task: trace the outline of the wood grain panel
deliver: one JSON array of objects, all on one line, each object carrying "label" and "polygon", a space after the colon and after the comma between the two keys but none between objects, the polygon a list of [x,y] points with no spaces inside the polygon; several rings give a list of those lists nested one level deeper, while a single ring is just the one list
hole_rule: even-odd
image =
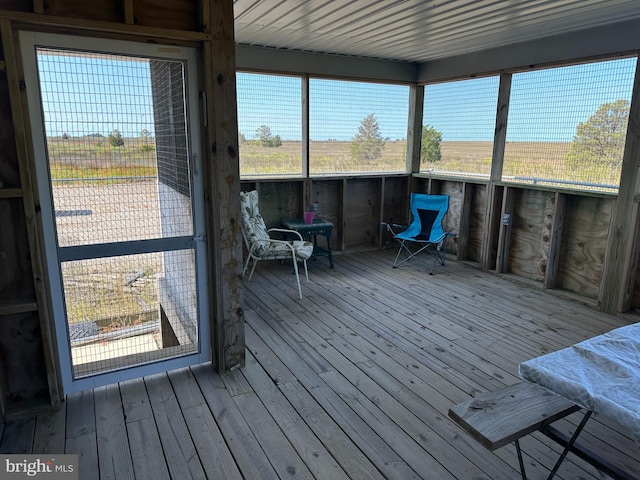
[{"label": "wood grain panel", "polygon": [[557,287],[591,298],[598,298],[602,276],[610,222],[614,200],[606,198],[572,196],[567,199],[563,236],[561,244],[557,283]]},{"label": "wood grain panel", "polygon": [[[440,194],[445,194],[449,195],[449,208],[448,213],[445,219],[446,227],[448,231],[459,232],[461,219],[463,196],[463,183],[451,181],[442,181],[440,187]],[[447,252],[452,254],[457,255],[457,245],[455,241],[448,238],[446,248]]]},{"label": "wood grain panel", "polygon": [[312,182],[310,203],[318,202],[318,216],[333,223],[334,226],[332,238],[332,251],[341,250],[342,220],[342,180],[318,180],[314,179]]},{"label": "wood grain panel", "polygon": [[408,179],[405,177],[391,177],[384,180],[383,216],[383,221],[391,223],[402,223],[406,221],[408,210],[407,198],[405,194]]},{"label": "wood grain panel", "polygon": [[115,2],[111,0],[93,0],[89,2],[82,0],[44,0],[44,13],[50,15],[65,17],[78,18],[86,20],[96,20],[114,22],[124,22],[124,17],[123,2],[119,1]]},{"label": "wood grain panel", "polygon": [[0,277],[0,301],[21,298],[35,298],[35,289],[29,251],[29,243],[25,221],[24,207],[20,198],[14,199],[0,199],[0,216],[3,225],[0,229]]},{"label": "wood grain panel", "polygon": [[268,228],[279,227],[282,219],[289,218],[302,218],[302,182],[291,181],[289,182],[269,182],[261,183],[256,190],[259,192],[259,204],[260,212]]},{"label": "wood grain panel", "polygon": [[[632,295],[631,302],[631,309],[636,309],[640,308],[640,261],[636,265],[635,282]],[[637,252],[640,248],[640,236],[639,234],[636,247]]]},{"label": "wood grain panel", "polygon": [[202,2],[195,2],[191,0],[166,0],[162,1],[154,0],[135,0],[133,6],[134,24],[151,27],[155,27],[175,29],[189,31],[201,31],[198,9],[198,5]]},{"label": "wood grain panel", "polygon": [[376,245],[378,228],[380,220],[380,199],[381,191],[379,179],[354,178],[347,181],[347,194],[344,200],[344,240],[346,249],[353,248],[372,247]]},{"label": "wood grain panel", "polygon": [[[392,177],[384,180],[384,189],[382,203],[383,212],[382,213],[382,221],[391,224],[399,224],[403,225],[407,224],[409,207],[406,194],[408,181],[407,177],[396,178]],[[393,237],[389,234],[385,227],[382,231],[382,246],[389,245]]]},{"label": "wood grain panel", "polygon": [[463,184],[461,182],[447,181],[442,181],[440,188],[440,194],[444,194],[449,195],[449,211],[446,219],[448,228],[455,231],[459,230],[461,210],[462,208],[462,188]]},{"label": "wood grain panel", "polygon": [[515,192],[515,207],[513,213],[513,219],[509,260],[509,272],[537,281],[543,282],[545,276],[552,219],[552,214],[554,207],[555,197],[553,193],[533,190],[520,190]]},{"label": "wood grain panel", "polygon": [[474,190],[471,209],[471,213],[469,233],[467,248],[467,259],[476,262],[480,262],[481,256],[482,240],[484,236],[483,227],[485,223],[484,219],[486,210],[487,194],[487,186],[478,184]]},{"label": "wood grain panel", "polygon": [[[5,71],[0,70],[0,189],[12,188],[16,188],[20,187],[20,181],[17,156],[15,145],[15,137],[11,113],[10,101],[8,91],[8,86]],[[0,52],[2,52],[2,47],[0,43]]]},{"label": "wood grain panel", "polygon": [[38,312],[28,312],[19,314],[7,315],[0,318],[0,374],[3,378],[6,389],[7,409],[7,414],[39,405],[44,407],[50,403],[49,394]]},{"label": "wood grain panel", "polygon": [[30,1],[20,0],[2,0],[2,9],[10,11],[33,12],[40,0],[33,0],[33,6]]}]

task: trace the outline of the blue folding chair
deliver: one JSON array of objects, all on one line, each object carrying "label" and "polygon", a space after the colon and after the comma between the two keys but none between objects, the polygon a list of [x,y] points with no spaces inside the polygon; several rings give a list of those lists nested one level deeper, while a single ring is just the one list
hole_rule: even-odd
[{"label": "blue folding chair", "polygon": [[[410,208],[412,219],[410,226],[384,223],[387,229],[400,244],[393,266],[394,269],[424,251],[430,253],[434,259],[429,274],[432,274],[437,261],[444,267],[445,261],[444,243],[447,237],[454,235],[447,231],[443,223],[449,207],[449,195],[435,195],[411,193]],[[405,229],[399,233],[393,230]],[[404,253],[404,258],[400,260],[401,253]]]}]

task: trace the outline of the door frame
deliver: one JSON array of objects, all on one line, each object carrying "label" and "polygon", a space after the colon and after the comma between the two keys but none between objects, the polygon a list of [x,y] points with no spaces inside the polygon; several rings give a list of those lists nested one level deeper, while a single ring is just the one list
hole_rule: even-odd
[{"label": "door frame", "polygon": [[[211,361],[211,342],[207,271],[207,247],[201,142],[197,50],[191,47],[142,43],[27,31],[19,31],[19,38],[23,65],[34,154],[37,193],[40,202],[44,260],[47,275],[49,304],[52,311],[51,322],[63,390],[64,394],[196,364]],[[184,61],[186,82],[187,132],[188,136],[194,244],[196,263],[196,286],[198,298],[198,345],[195,353],[82,378],[74,379],[60,271],[60,253],[57,247],[56,224],[49,172],[39,80],[37,72],[36,47],[46,47]]]}]

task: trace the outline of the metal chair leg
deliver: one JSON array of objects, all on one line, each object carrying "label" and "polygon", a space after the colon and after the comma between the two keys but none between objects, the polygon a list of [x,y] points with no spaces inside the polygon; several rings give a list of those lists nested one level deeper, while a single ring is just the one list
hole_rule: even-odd
[{"label": "metal chair leg", "polygon": [[295,253],[293,256],[293,261],[294,269],[297,285],[299,295],[299,299],[302,299],[301,285],[300,283],[299,272],[297,263],[297,259],[295,257]]}]

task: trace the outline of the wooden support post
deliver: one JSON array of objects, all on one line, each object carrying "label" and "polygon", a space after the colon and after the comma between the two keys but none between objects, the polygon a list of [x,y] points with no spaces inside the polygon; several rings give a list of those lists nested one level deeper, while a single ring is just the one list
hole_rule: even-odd
[{"label": "wooden support post", "polygon": [[129,25],[134,25],[135,23],[134,11],[133,4],[133,0],[124,0],[124,6],[123,4],[124,14],[124,23],[128,24]]},{"label": "wooden support post", "polygon": [[[510,240],[512,228],[514,206],[515,202],[515,193],[513,188],[505,187],[503,193],[501,215],[501,220],[499,230],[498,245],[496,265],[496,271],[500,273],[508,273],[508,269],[510,245]],[[507,221],[507,215],[510,220]]]},{"label": "wooden support post", "polygon": [[301,100],[302,110],[302,174],[303,178],[309,177],[310,167],[310,149],[309,147],[310,143],[309,132],[310,126],[309,117],[310,113],[309,108],[309,75],[302,76],[302,96]]},{"label": "wooden support post", "polygon": [[210,22],[211,17],[210,6],[211,2],[216,0],[198,0],[199,3],[198,8],[200,15],[199,21],[202,32],[207,33],[211,33]]},{"label": "wooden support post", "polygon": [[32,0],[33,10],[34,13],[39,14],[43,14],[45,13],[45,9],[44,0]]},{"label": "wooden support post", "polygon": [[314,200],[313,197],[313,184],[311,178],[305,178],[302,182],[302,199],[301,204],[303,211],[311,211]]},{"label": "wooden support post", "polygon": [[471,228],[472,205],[473,197],[475,189],[475,185],[464,181],[462,189],[462,200],[459,229],[457,239],[457,260],[466,260],[468,257],[468,252],[469,236]]},{"label": "wooden support post", "polygon": [[599,300],[601,310],[610,314],[615,314],[622,310],[630,301],[634,286],[636,265],[631,265],[632,261],[636,256],[638,217],[636,198],[640,191],[640,61],[636,67],[625,147],[621,172],[621,177],[618,195],[611,219]]},{"label": "wooden support post", "polygon": [[408,128],[407,135],[406,170],[410,173],[418,173],[420,170],[420,161],[422,129],[424,98],[424,86],[420,85],[410,86],[409,103]]},{"label": "wooden support post", "polygon": [[378,229],[377,242],[377,247],[380,248],[382,247],[383,239],[383,232],[382,223],[385,218],[385,210],[384,206],[385,202],[386,182],[386,178],[382,177],[380,180],[380,186],[379,209]]},{"label": "wooden support post", "polygon": [[552,289],[556,287],[562,235],[566,210],[566,204],[567,198],[565,194],[560,193],[556,193],[549,244],[549,248],[544,283],[544,288]]},{"label": "wooden support post", "polygon": [[240,226],[240,191],[235,72],[235,58],[233,0],[216,0],[211,4],[209,25],[213,39],[204,42],[204,68],[205,90],[208,102],[207,114],[208,160],[207,197],[209,253],[209,278],[212,318],[212,344],[214,351],[213,360],[218,370],[223,371],[245,366],[245,343],[240,274],[242,267],[242,242]]},{"label": "wooden support post", "polygon": [[14,38],[14,32],[10,19],[0,19],[0,31],[6,67],[6,72],[10,102],[20,173],[21,188],[23,193],[23,206],[25,214],[31,260],[42,342],[51,406],[58,407],[63,396],[53,324],[45,281],[46,275],[43,250],[44,238],[40,227],[41,223],[38,217],[40,210],[39,199],[36,192],[35,177],[35,162],[31,138],[31,131],[27,115],[28,109],[26,94],[21,88],[24,83],[24,74],[18,45]]},{"label": "wooden support post", "polygon": [[624,312],[631,310],[635,286],[636,276],[638,262],[640,258],[640,250],[638,247],[638,243],[640,235],[640,207],[638,203],[639,199],[636,197],[631,215],[631,228],[634,233],[632,238],[627,247],[626,258],[630,259],[624,266],[623,278],[626,280],[626,283],[621,291],[622,295],[619,306],[619,311]]},{"label": "wooden support post", "polygon": [[338,203],[339,207],[338,210],[338,214],[340,226],[339,231],[339,237],[337,242],[340,247],[340,251],[345,252],[345,245],[346,245],[344,232],[345,230],[345,207],[346,203],[345,200],[348,195],[348,179],[345,178],[341,181],[342,185],[340,199]]},{"label": "wooden support post", "polygon": [[481,247],[480,267],[484,271],[490,270],[494,263],[493,253],[496,240],[496,225],[498,220],[496,216],[500,214],[500,206],[499,197],[496,197],[496,182],[502,181],[502,174],[505,146],[511,83],[512,74],[501,74],[500,81],[493,148],[491,171],[487,194],[487,200],[483,228],[483,241]]}]

